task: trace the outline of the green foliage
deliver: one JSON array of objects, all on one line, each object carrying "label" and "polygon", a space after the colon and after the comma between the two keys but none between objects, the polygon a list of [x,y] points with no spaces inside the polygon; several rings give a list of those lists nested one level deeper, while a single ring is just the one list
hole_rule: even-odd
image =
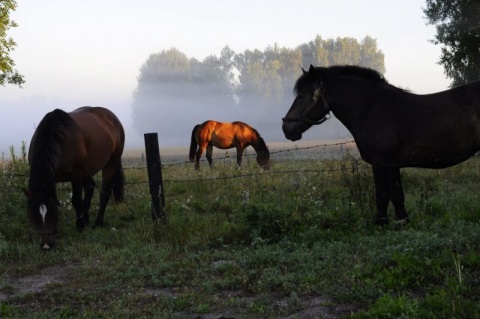
[{"label": "green foliage", "polygon": [[15,10],[17,6],[16,0],[4,0],[0,2],[0,85],[4,86],[6,84],[13,84],[21,86],[25,82],[24,77],[17,72],[14,68],[15,64],[9,53],[14,50],[16,44],[13,39],[7,36],[7,31],[13,27],[17,27],[17,25],[14,21],[10,19],[10,12]]},{"label": "green foliage", "polygon": [[[29,170],[27,159],[26,143],[23,142],[20,149],[20,156],[17,155],[13,146],[10,147],[10,159],[6,160],[3,156],[0,162],[0,247],[2,247],[2,238],[9,240],[16,238],[25,238],[25,222],[21,222],[26,215],[25,196],[23,193],[22,188],[26,187],[26,183]],[[9,232],[4,231],[4,229],[9,229]]]},{"label": "green foliage", "polygon": [[301,229],[302,222],[299,215],[294,217],[295,213],[285,210],[272,203],[266,203],[268,204],[249,205],[246,210],[246,214],[245,218],[247,226],[251,233],[252,245],[262,244],[275,243],[281,240],[294,238]]},{"label": "green foliage", "polygon": [[228,113],[245,116],[254,109],[259,118],[272,118],[272,112],[285,112],[281,107],[290,103],[293,84],[301,73],[301,68],[308,68],[310,64],[325,66],[337,64],[354,64],[376,69],[380,72],[385,72],[383,53],[377,47],[376,40],[367,36],[361,41],[351,38],[341,38],[325,40],[318,36],[314,41],[291,48],[281,47],[276,44],[269,46],[262,51],[258,49],[249,49],[237,54],[227,46],[221,51],[220,56],[211,55],[200,61],[194,58],[188,58],[185,54],[174,48],[150,55],[147,60],[141,67],[132,107],[133,111],[134,127],[140,132],[154,130],[165,136],[176,135],[175,129],[164,124],[187,113],[193,118],[211,118]]},{"label": "green foliage", "polygon": [[477,1],[461,0],[426,0],[426,6],[424,12],[430,24],[436,25],[437,33],[432,43],[442,45],[442,53],[439,63],[443,65],[446,75],[453,80],[451,86],[453,87],[480,79],[480,53],[478,49],[480,46],[480,27],[478,19],[480,15],[480,3]]}]

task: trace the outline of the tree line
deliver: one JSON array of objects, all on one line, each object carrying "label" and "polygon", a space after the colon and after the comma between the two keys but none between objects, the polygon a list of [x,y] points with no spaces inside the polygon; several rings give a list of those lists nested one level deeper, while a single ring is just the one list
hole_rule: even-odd
[{"label": "tree line", "polygon": [[333,39],[324,39],[318,35],[315,39],[307,43],[301,44],[294,48],[281,47],[275,44],[263,50],[255,49],[248,49],[238,54],[227,46],[222,49],[219,56],[211,55],[200,61],[195,58],[190,58],[185,54],[174,48],[151,54],[141,67],[137,87],[134,93],[132,103],[134,128],[141,133],[147,130],[163,131],[168,129],[171,133],[172,120],[184,117],[196,118],[200,120],[214,119],[256,121],[252,119],[256,116],[258,125],[268,125],[268,118],[275,116],[281,117],[293,100],[292,92],[295,80],[300,76],[302,67],[307,69],[311,63],[316,66],[326,66],[342,64],[358,65],[375,69],[381,73],[385,73],[384,54],[377,47],[376,40],[368,36],[360,41],[349,37]]}]

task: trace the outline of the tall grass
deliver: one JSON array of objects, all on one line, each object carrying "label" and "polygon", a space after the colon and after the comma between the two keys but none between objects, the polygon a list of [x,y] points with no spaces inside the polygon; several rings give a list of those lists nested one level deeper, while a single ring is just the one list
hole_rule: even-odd
[{"label": "tall grass", "polygon": [[[261,171],[253,160],[245,159],[243,168],[239,170],[232,159],[216,160],[212,170],[205,163],[198,172],[189,164],[164,166],[163,172],[168,218],[168,225],[152,224],[146,171],[142,168],[127,169],[126,203],[108,206],[105,217],[107,227],[100,229],[88,229],[80,234],[75,232],[68,184],[58,186],[62,213],[57,249],[49,253],[39,253],[35,235],[27,223],[24,197],[21,190],[27,183],[28,165],[24,151],[20,156],[2,160],[0,219],[0,317],[23,318],[119,318],[191,318],[208,314],[212,317],[231,316],[238,318],[273,318],[304,314],[315,300],[322,300],[321,307],[326,314],[353,318],[480,318],[480,206],[478,199],[479,158],[474,158],[463,164],[444,170],[405,169],[402,173],[411,223],[402,230],[374,226],[374,188],[370,168],[356,157],[347,155],[339,159],[318,156],[273,158],[273,167],[268,171]],[[55,279],[41,291],[21,292],[19,281],[44,271]],[[97,214],[98,188],[91,209],[91,214]],[[125,166],[139,161],[125,158]]]}]

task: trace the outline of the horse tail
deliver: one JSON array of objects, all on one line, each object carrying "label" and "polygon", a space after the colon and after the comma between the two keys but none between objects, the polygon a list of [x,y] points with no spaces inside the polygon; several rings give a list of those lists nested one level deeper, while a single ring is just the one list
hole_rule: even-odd
[{"label": "horse tail", "polygon": [[195,154],[197,150],[197,146],[198,146],[195,135],[197,129],[200,125],[201,124],[196,124],[192,131],[191,138],[190,150],[189,154],[189,158],[190,162],[193,162],[194,160]]},{"label": "horse tail", "polygon": [[119,166],[116,170],[115,173],[113,180],[113,190],[115,201],[116,203],[120,203],[124,201],[124,191],[125,177],[123,169],[121,162]]}]

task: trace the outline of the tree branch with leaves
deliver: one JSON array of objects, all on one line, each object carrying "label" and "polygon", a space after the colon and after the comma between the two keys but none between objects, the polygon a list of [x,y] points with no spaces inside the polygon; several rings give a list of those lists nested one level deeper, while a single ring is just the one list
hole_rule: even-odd
[{"label": "tree branch with leaves", "polygon": [[435,25],[437,32],[435,39],[431,41],[436,45],[442,44],[442,52],[439,63],[444,66],[445,73],[449,78],[453,79],[451,86],[453,87],[480,79],[480,1],[476,0],[426,0],[426,8],[423,10],[430,24]]},{"label": "tree branch with leaves", "polygon": [[14,68],[15,64],[13,59],[10,57],[10,53],[15,49],[16,43],[12,38],[7,36],[7,32],[10,28],[17,27],[17,25],[14,21],[10,19],[10,12],[14,11],[17,6],[16,1],[12,0],[1,0],[0,3],[0,85],[4,86],[6,84],[12,84],[20,86],[25,82],[24,77]]}]

